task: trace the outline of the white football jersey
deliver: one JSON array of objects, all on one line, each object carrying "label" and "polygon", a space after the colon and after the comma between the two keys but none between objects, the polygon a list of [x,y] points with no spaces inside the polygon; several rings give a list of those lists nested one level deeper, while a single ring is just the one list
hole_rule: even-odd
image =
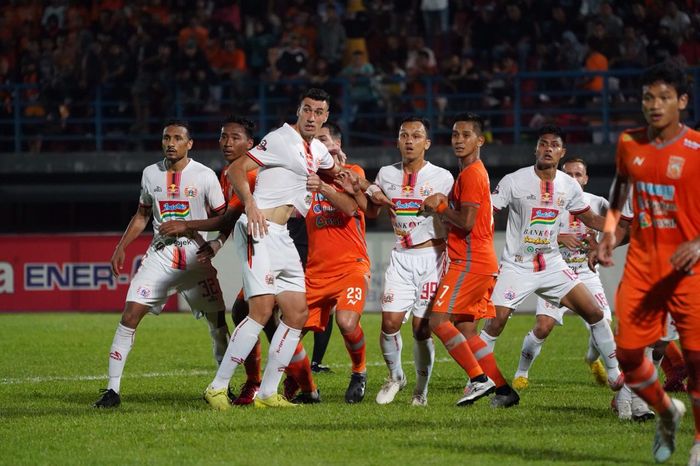
[{"label": "white football jersey", "polygon": [[[560,251],[565,261],[579,276],[589,274],[598,274],[591,271],[587,264],[589,247],[587,243],[583,243],[581,248],[574,249],[570,249],[564,246],[560,246]],[[575,235],[579,240],[585,237],[591,229],[566,210],[561,216],[561,221],[560,234],[566,234]],[[604,198],[587,192],[583,192],[583,196],[584,200],[596,214],[604,216],[608,208],[608,201]]]},{"label": "white football jersey", "polygon": [[167,238],[159,235],[159,227],[163,222],[171,220],[198,220],[208,218],[207,208],[216,212],[224,210],[226,205],[219,182],[213,170],[190,158],[189,162],[181,172],[169,172],[165,167],[165,160],[144,168],[142,176],[140,200],[141,205],[151,207],[153,214],[154,244],[160,243],[164,245],[175,243],[179,245],[190,242],[191,238]]},{"label": "white football jersey", "polygon": [[310,173],[315,173],[319,168],[328,169],[334,167],[334,162],[325,145],[315,138],[308,144],[295,129],[285,123],[283,126],[267,134],[256,147],[248,151],[248,156],[260,166],[253,195],[259,209],[273,208],[284,205],[292,205],[305,217],[312,201],[312,195],[306,188],[307,178]]},{"label": "white football jersey", "polygon": [[560,270],[567,268],[558,247],[557,238],[560,228],[561,215],[568,210],[573,216],[589,210],[589,205],[585,202],[582,189],[577,181],[562,171],[557,170],[554,181],[543,181],[536,175],[534,166],[529,166],[505,176],[498,185],[492,194],[492,203],[495,210],[509,208],[506,236],[506,242],[501,261],[502,265],[506,264],[529,271]]},{"label": "white football jersey", "polygon": [[396,239],[395,248],[400,249],[409,248],[422,243],[431,239],[443,239],[447,237],[447,229],[437,216],[425,216],[417,214],[425,198],[435,193],[441,193],[449,197],[454,181],[452,174],[447,170],[436,166],[428,162],[415,174],[409,174],[404,172],[401,162],[395,164],[382,167],[379,171],[375,182],[396,207],[390,214]]}]

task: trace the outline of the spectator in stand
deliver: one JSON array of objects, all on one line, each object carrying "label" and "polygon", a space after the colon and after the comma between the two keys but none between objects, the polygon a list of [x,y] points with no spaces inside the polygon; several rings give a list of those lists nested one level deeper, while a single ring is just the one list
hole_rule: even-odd
[{"label": "spectator in stand", "polygon": [[280,79],[299,79],[304,77],[306,73],[306,68],[308,60],[308,54],[305,48],[301,47],[301,40],[299,36],[295,34],[290,34],[287,45],[281,49],[279,56],[276,62],[276,67],[280,74]]},{"label": "spectator in stand", "polygon": [[44,8],[41,23],[45,28],[54,16],[56,24],[59,29],[64,29],[65,25],[65,16],[66,6],[63,1],[59,0],[51,0],[48,5]]},{"label": "spectator in stand", "polygon": [[351,59],[352,51],[361,50],[367,55],[367,46],[365,38],[370,27],[370,20],[367,14],[366,9],[362,0],[349,0],[344,25],[346,32],[347,41],[344,62],[346,64],[350,63]]},{"label": "spectator in stand", "polygon": [[625,19],[625,24],[628,25],[633,26],[645,43],[646,44],[653,40],[656,34],[658,23],[653,17],[649,15],[645,6],[641,1],[633,4],[631,8],[631,16]]},{"label": "spectator in stand", "polygon": [[430,60],[435,58],[430,55],[428,51],[424,49],[420,49],[416,54],[416,59],[414,65],[407,70],[408,77],[407,88],[408,92],[411,97],[411,103],[413,111],[417,113],[421,113],[426,111],[428,104],[427,96],[430,89],[435,97],[437,89],[436,84],[432,79],[435,75],[437,70]]},{"label": "spectator in stand", "polygon": [[248,66],[253,76],[258,76],[268,67],[268,52],[277,42],[278,38],[278,34],[269,21],[254,17],[251,21],[252,34],[246,40],[246,49],[248,61]]},{"label": "spectator in stand", "polygon": [[656,34],[649,43],[647,50],[648,55],[651,63],[660,63],[678,56],[678,46],[671,37],[669,28],[663,25],[659,25]]},{"label": "spectator in stand", "polygon": [[[527,57],[532,49],[539,34],[537,27],[537,22],[523,15],[522,10],[518,3],[513,2],[506,5],[506,15],[504,19],[499,22],[497,29],[501,38],[505,40],[512,50],[516,51],[518,65],[523,68],[526,63]],[[503,48],[501,52],[507,52]],[[500,59],[500,56],[495,57]]]},{"label": "spectator in stand", "polygon": [[318,26],[317,49],[318,56],[326,62],[331,74],[336,74],[342,67],[342,61],[346,43],[346,36],[345,29],[338,15],[336,8],[327,8],[325,11],[325,20]]},{"label": "spectator in stand", "polygon": [[683,40],[679,47],[680,54],[686,66],[691,67],[697,66],[700,62],[700,40],[698,34],[697,26],[691,25],[684,31]]},{"label": "spectator in stand", "polygon": [[152,84],[158,71],[158,44],[151,38],[150,29],[146,23],[146,27],[139,25],[135,37],[130,41],[132,54],[135,60],[136,76],[131,88],[132,103],[135,120],[130,129],[131,134],[143,135],[150,134],[148,123],[150,116],[150,108],[151,90]]},{"label": "spectator in stand", "polygon": [[449,30],[449,4],[448,0],[420,0],[420,7],[426,36],[430,43],[433,44],[433,37],[439,34],[446,34]]},{"label": "spectator in stand", "polygon": [[[584,71],[589,72],[603,72],[608,70],[608,59],[599,48],[600,41],[589,39],[588,46],[588,51],[585,60],[584,67]],[[580,86],[587,94],[579,96],[578,104],[583,105],[590,100],[590,94],[598,95],[602,92],[604,85],[604,78],[599,75],[591,75],[584,78]]]},{"label": "spectator in stand", "polygon": [[223,98],[235,106],[246,101],[249,96],[249,92],[246,85],[246,79],[248,71],[246,64],[246,56],[244,51],[238,47],[235,38],[230,36],[223,38],[223,43],[221,47],[217,46],[209,57],[209,61],[217,84],[212,87],[213,99],[212,104],[214,109],[218,110],[218,103]]},{"label": "spectator in stand", "polygon": [[611,60],[610,67],[622,69],[629,68],[641,69],[646,68],[648,63],[646,49],[645,45],[641,37],[637,33],[636,29],[632,26],[626,25],[624,29],[622,40],[619,46],[619,52],[618,57]]},{"label": "spectator in stand", "polygon": [[176,79],[180,89],[182,102],[185,106],[185,113],[196,113],[202,111],[204,106],[209,102],[209,85],[211,81],[211,69],[205,55],[198,47],[195,39],[191,38],[185,44],[184,48],[180,52],[176,60],[176,68],[177,70]]},{"label": "spectator in stand", "polygon": [[374,121],[374,117],[364,117],[357,121],[357,114],[376,112],[378,109],[377,105],[378,99],[374,89],[375,70],[373,65],[369,62],[363,50],[355,50],[352,54],[352,62],[342,70],[341,75],[347,79],[351,104],[351,111],[350,124],[360,123],[360,129],[367,129],[372,127]]},{"label": "spectator in stand", "polygon": [[591,33],[588,37],[587,43],[589,44],[593,43],[597,51],[604,55],[609,60],[615,58],[617,55],[620,41],[608,35],[607,31],[603,22],[595,20],[591,28]]},{"label": "spectator in stand", "polygon": [[129,61],[126,51],[121,43],[117,41],[112,41],[106,46],[107,52],[104,60],[105,66],[103,82],[103,99],[111,103],[104,109],[108,116],[125,116],[128,106],[127,96],[130,95],[130,86],[131,80],[128,65]]},{"label": "spectator in stand", "polygon": [[624,23],[614,12],[612,5],[608,2],[604,2],[599,5],[598,13],[593,18],[594,22],[589,22],[589,26],[588,35],[594,35],[593,27],[599,23],[603,26],[605,32],[605,36],[610,38],[612,40],[619,40],[622,36]]},{"label": "spectator in stand", "polygon": [[182,48],[187,46],[193,39],[200,50],[205,50],[206,48],[209,36],[209,31],[200,22],[196,16],[192,16],[189,20],[188,26],[181,29],[178,35],[178,46]]},{"label": "spectator in stand", "polygon": [[691,24],[690,16],[679,9],[675,1],[671,1],[666,3],[665,15],[660,20],[659,24],[668,28],[670,37],[673,42],[678,45],[682,41],[684,32]]}]

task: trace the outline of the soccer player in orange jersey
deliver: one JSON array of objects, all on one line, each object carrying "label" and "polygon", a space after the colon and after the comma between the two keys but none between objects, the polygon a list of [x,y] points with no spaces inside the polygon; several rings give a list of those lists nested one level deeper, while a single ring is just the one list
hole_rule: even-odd
[{"label": "soccer player in orange jersey", "polygon": [[619,138],[616,157],[617,171],[613,185],[604,234],[598,247],[598,261],[604,265],[612,265],[612,250],[615,244],[615,229],[630,188],[634,188],[631,238],[623,276],[616,297],[617,330],[616,335],[618,359],[628,385],[659,414],[652,452],[657,463],[666,461],[675,449],[675,435],[686,409],[681,401],[669,397],[660,385],[654,365],[645,355],[644,350],[663,336],[667,311],[671,314],[676,324],[689,373],[688,389],[695,420],[695,441],[688,464],[700,465],[700,293],[700,213],[700,134],[680,123],[681,113],[689,103],[685,72],[669,62],[649,68],[642,77],[642,110],[647,123],[646,127],[625,131]]},{"label": "soccer player in orange jersey", "polygon": [[470,405],[480,398],[496,391],[496,395],[492,401],[493,407],[508,407],[518,404],[519,396],[507,383],[498,369],[493,354],[477,334],[478,319],[495,317],[495,309],[490,299],[498,268],[493,241],[493,224],[489,176],[480,157],[480,149],[485,141],[483,134],[484,120],[476,114],[468,113],[457,116],[453,125],[451,143],[461,169],[449,199],[445,195],[437,193],[425,198],[422,210],[439,214],[451,225],[448,234],[448,254],[450,264],[437,289],[430,316],[430,328],[438,336],[454,359],[466,372],[470,380],[463,397],[457,402],[458,406]]}]

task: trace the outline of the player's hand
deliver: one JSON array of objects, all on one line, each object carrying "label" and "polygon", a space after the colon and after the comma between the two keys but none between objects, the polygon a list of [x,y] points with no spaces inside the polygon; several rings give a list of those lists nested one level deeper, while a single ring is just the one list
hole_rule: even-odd
[{"label": "player's hand", "polygon": [[377,192],[373,193],[371,197],[370,196],[370,201],[376,205],[381,206],[385,206],[392,210],[396,209],[393,203],[381,190]]},{"label": "player's hand", "polygon": [[330,150],[331,155],[336,159],[336,163],[341,167],[343,167],[347,161],[347,157],[340,147],[337,146]]},{"label": "player's hand", "polygon": [[597,249],[597,262],[606,267],[614,266],[613,255],[613,250],[616,242],[615,239],[615,234],[607,232],[602,234],[603,235]]},{"label": "player's hand", "polygon": [[268,234],[268,230],[267,219],[260,209],[259,210],[254,200],[250,200],[245,207],[245,212],[248,219],[248,227],[247,225],[248,234],[256,238],[260,238]]},{"label": "player's hand", "polygon": [[211,261],[215,256],[222,246],[219,240],[210,240],[201,245],[197,251],[196,256],[199,263],[205,264]]},{"label": "player's hand", "polygon": [[442,193],[436,193],[427,197],[423,202],[419,212],[432,213],[437,212],[438,207],[443,203],[447,204],[448,200],[447,196]]},{"label": "player's hand", "polygon": [[675,270],[690,273],[695,264],[697,263],[700,258],[700,241],[696,240],[692,240],[683,243],[679,245],[673,255],[671,256],[670,261]]},{"label": "player's hand", "polygon": [[559,234],[557,238],[557,242],[567,248],[571,250],[575,250],[580,248],[583,244],[581,240],[577,236],[573,234]]},{"label": "player's hand", "polygon": [[362,191],[361,189],[358,175],[354,172],[350,170],[342,170],[334,179],[336,183],[346,191],[349,195],[354,195]]},{"label": "player's hand", "polygon": [[110,261],[111,263],[111,267],[113,275],[118,278],[122,269],[123,269],[123,265],[125,260],[125,252],[122,246],[118,245],[115,249]]},{"label": "player's hand", "polygon": [[161,224],[158,231],[160,235],[164,236],[173,237],[177,237],[186,236],[188,232],[186,221],[170,220],[172,221],[167,221]]},{"label": "player's hand", "polygon": [[310,173],[307,178],[307,182],[306,187],[308,191],[315,192],[319,192],[321,189],[324,183],[316,173]]}]

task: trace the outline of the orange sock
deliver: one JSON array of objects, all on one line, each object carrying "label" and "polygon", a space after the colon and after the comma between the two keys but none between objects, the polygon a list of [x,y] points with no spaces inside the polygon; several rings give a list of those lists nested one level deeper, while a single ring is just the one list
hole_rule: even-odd
[{"label": "orange sock", "polygon": [[472,352],[466,339],[451,322],[445,321],[436,328],[434,332],[443,343],[451,356],[465,371],[468,375],[470,379],[477,377],[485,373],[484,372]]},{"label": "orange sock", "polygon": [[261,345],[259,337],[256,343],[248,357],[244,360],[244,365],[247,378],[247,382],[252,383],[260,384],[261,380]]},{"label": "orange sock", "polygon": [[315,391],[317,387],[313,379],[310,365],[310,361],[301,342],[297,346],[293,357],[285,371],[289,376],[293,377],[295,381],[299,384],[301,391],[307,393]]},{"label": "orange sock", "polygon": [[356,373],[362,373],[366,372],[366,348],[363,330],[359,323],[352,332],[342,335],[345,342],[346,348],[350,356],[352,363],[352,371]]},{"label": "orange sock", "polygon": [[685,360],[687,363],[689,377],[688,382],[688,392],[690,399],[694,417],[695,425],[695,442],[700,442],[700,351],[696,351],[684,350]]},{"label": "orange sock", "polygon": [[489,378],[493,380],[497,388],[508,385],[505,379],[502,375],[499,369],[494,355],[485,342],[477,335],[475,335],[467,340],[470,348],[478,362]]},{"label": "orange sock", "polygon": [[[651,361],[644,357],[642,364],[631,370],[624,371],[625,381],[632,390],[660,414],[666,412],[671,405],[671,401],[659,382],[655,367]],[[621,352],[618,347],[618,354]]]}]

